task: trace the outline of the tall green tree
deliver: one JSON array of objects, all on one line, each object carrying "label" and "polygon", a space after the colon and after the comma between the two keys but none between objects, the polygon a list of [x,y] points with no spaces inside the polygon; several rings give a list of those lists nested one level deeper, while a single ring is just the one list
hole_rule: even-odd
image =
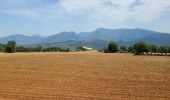
[{"label": "tall green tree", "polygon": [[111,53],[115,53],[119,51],[119,49],[118,45],[114,42],[110,42],[108,46],[108,52]]},{"label": "tall green tree", "polygon": [[149,51],[149,45],[144,42],[140,42],[135,44],[134,45],[134,49],[135,55],[140,55],[140,54],[145,52],[148,53]]},{"label": "tall green tree", "polygon": [[169,49],[168,50],[168,46],[160,46],[158,50],[160,53],[168,53]]},{"label": "tall green tree", "polygon": [[8,41],[8,43],[7,43],[5,48],[5,52],[10,53],[14,53],[16,48],[16,42],[14,41]]},{"label": "tall green tree", "polygon": [[149,44],[150,50],[150,52],[152,52],[156,53],[158,51],[158,47],[155,45],[151,44],[150,46]]}]

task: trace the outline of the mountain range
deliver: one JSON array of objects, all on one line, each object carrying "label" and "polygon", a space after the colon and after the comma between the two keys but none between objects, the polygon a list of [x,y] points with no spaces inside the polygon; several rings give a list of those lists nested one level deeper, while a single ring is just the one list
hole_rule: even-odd
[{"label": "mountain range", "polygon": [[48,46],[57,46],[61,47],[74,48],[81,45],[90,47],[95,48],[104,48],[110,41],[114,41],[118,43],[119,45],[123,45],[127,44],[128,45],[132,45],[137,42],[141,41],[154,44],[157,45],[170,45],[170,34],[166,33],[157,32],[143,29],[111,29],[99,28],[94,31],[90,32],[82,32],[78,33],[74,32],[63,32],[45,37],[37,35],[29,36],[24,35],[20,34],[17,34],[0,38],[0,43],[6,44],[5,43],[10,40],[14,40],[18,43],[17,44],[29,46],[37,45]]}]

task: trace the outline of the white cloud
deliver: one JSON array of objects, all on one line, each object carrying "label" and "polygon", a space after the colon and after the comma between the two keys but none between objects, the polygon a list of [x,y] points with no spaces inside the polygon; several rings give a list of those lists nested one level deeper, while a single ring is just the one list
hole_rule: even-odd
[{"label": "white cloud", "polygon": [[133,0],[127,0],[127,2],[124,2],[124,0],[118,0],[120,1],[116,0],[61,0],[59,3],[59,4],[61,8],[62,9],[67,12],[72,14],[79,15],[77,14],[84,15],[90,17],[94,17],[96,19],[107,18],[111,19],[110,18],[117,20],[115,19],[121,19],[126,18],[126,17],[128,13],[128,7],[135,1]]},{"label": "white cloud", "polygon": [[170,8],[169,10],[170,6],[170,0],[141,0],[142,4],[143,5],[137,6],[135,7],[133,12],[131,13],[132,15],[131,17],[139,21],[147,21],[145,22],[149,21],[154,20],[160,17],[165,15],[166,14],[170,14]]},{"label": "white cloud", "polygon": [[[90,17],[94,19],[94,21],[102,21],[107,19],[111,21],[111,22],[124,21],[125,21],[130,18],[140,22],[146,22],[154,20],[170,12],[170,0],[60,0],[59,4],[61,10],[62,8],[63,12],[69,13],[75,15],[80,15]],[[138,5],[134,3],[140,2],[140,4]]]},{"label": "white cloud", "polygon": [[77,16],[81,19],[82,17],[87,19],[86,20],[91,20],[91,24],[101,27],[98,25],[105,26],[119,26],[119,24],[123,24],[121,25],[124,26],[128,20],[132,20],[136,22],[143,23],[149,22],[155,20],[156,20],[167,15],[170,15],[170,0],[56,0],[56,2],[53,1],[55,0],[50,0],[54,2],[48,2],[48,3],[43,0],[1,0],[0,8],[0,12],[13,14],[16,15],[30,17],[39,19],[44,20],[65,20],[66,17],[72,19],[70,18],[77,17]]}]

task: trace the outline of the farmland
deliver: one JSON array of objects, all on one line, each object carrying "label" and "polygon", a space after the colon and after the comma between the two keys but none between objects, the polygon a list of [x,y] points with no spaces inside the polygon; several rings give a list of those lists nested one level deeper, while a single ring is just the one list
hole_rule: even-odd
[{"label": "farmland", "polygon": [[95,52],[72,52],[68,53],[18,53],[10,54],[0,53],[0,100],[44,100],[69,99],[78,100],[82,99],[86,100],[88,99],[105,100],[156,100],[170,100],[170,57],[158,56],[134,56],[131,54],[107,54]]}]

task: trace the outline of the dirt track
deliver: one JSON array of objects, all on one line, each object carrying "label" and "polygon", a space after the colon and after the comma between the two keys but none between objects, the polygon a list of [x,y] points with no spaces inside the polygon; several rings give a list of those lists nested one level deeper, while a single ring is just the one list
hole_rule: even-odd
[{"label": "dirt track", "polygon": [[170,100],[170,57],[134,56],[130,54],[109,54],[90,52],[82,52],[76,53],[24,53],[6,54],[0,53],[0,100],[3,98],[2,100],[42,100],[71,99],[76,100],[85,99],[83,100],[91,99],[102,100],[106,99],[117,100]]}]

